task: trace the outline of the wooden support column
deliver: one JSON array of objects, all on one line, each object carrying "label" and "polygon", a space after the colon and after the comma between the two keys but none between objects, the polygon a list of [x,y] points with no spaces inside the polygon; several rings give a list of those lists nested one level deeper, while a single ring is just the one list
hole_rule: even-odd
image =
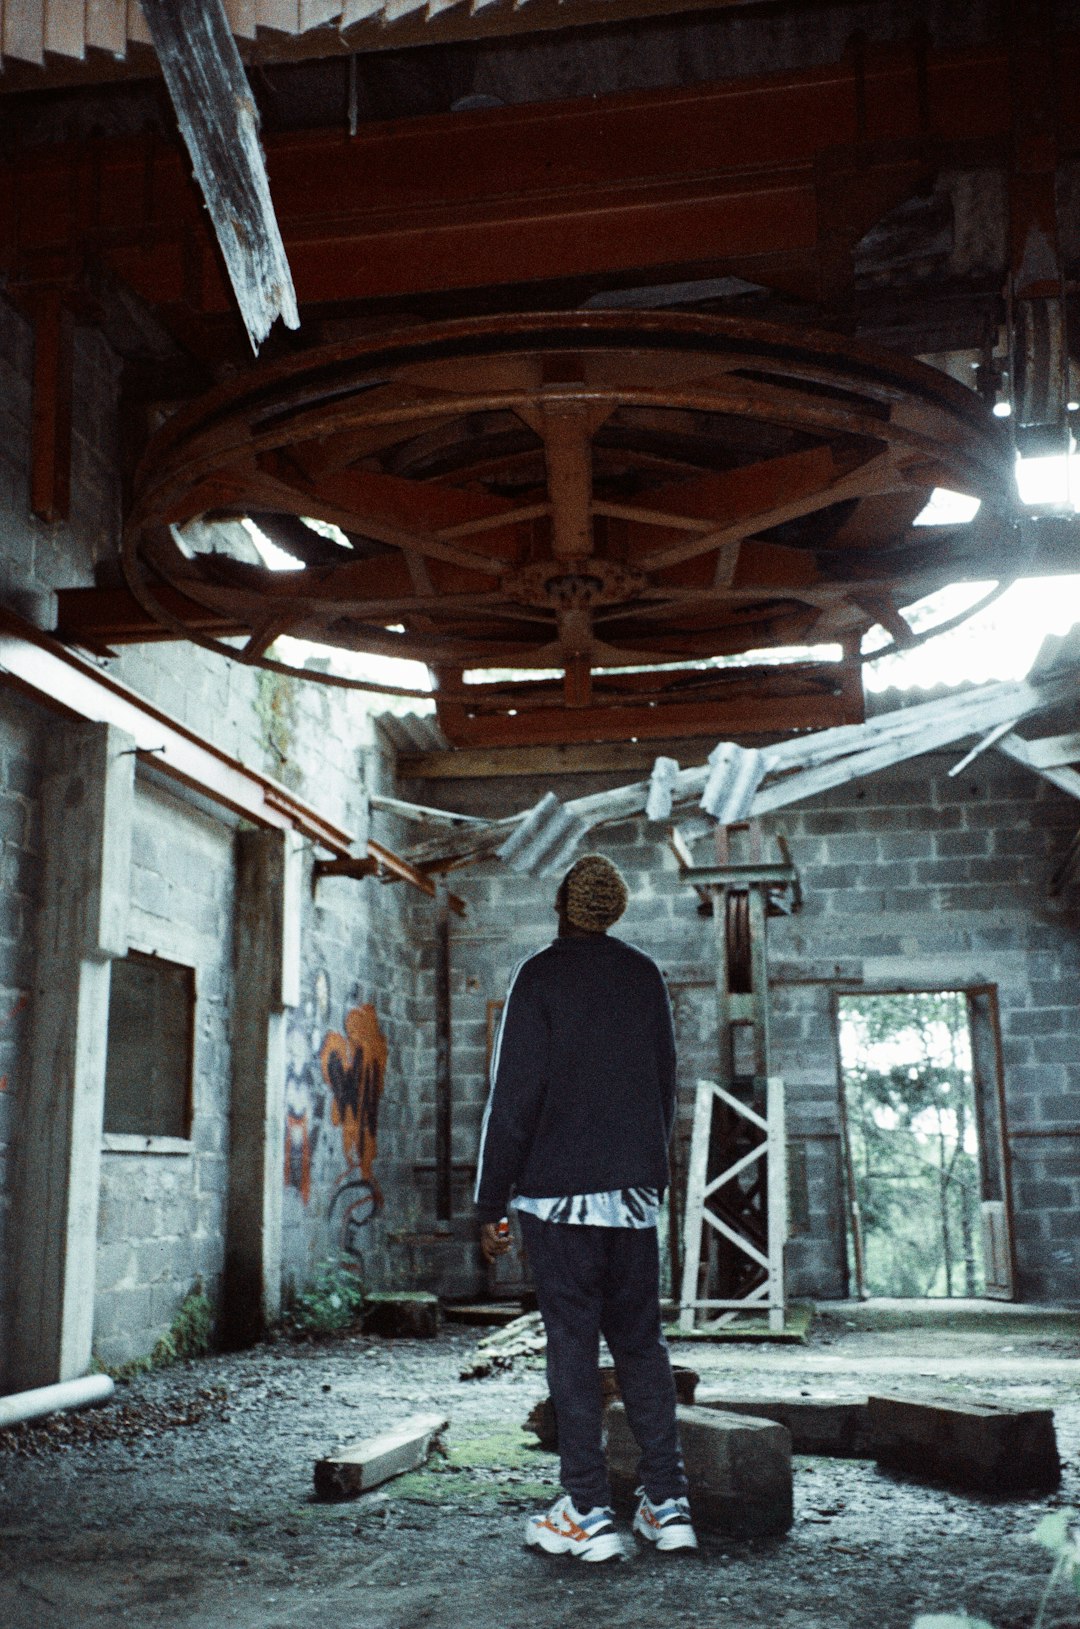
[{"label": "wooden support column", "polygon": [[14,1256],[11,1384],[18,1391],[78,1378],[88,1370],[92,1354],[95,1266],[111,958],[127,954],[135,754],[133,739],[114,727],[69,722],[51,728],[42,794],[44,873],[39,915],[29,1067],[19,1107],[15,1144],[13,1230]]},{"label": "wooden support column", "polygon": [[435,1113],[436,1163],[436,1220],[448,1223],[452,1217],[452,1088],[451,1055],[452,1020],[450,930],[450,901],[446,877],[438,876],[435,880]]},{"label": "wooden support column", "polygon": [[295,833],[278,830],[247,830],[237,837],[233,967],[235,998],[232,1039],[232,1081],[223,1335],[231,1345],[255,1342],[280,1315],[283,1193],[284,1107],[287,1008],[298,1005],[300,994],[300,899],[301,853]]},{"label": "wooden support column", "polygon": [[39,290],[30,301],[34,331],[34,368],[33,375],[30,498],[32,513],[49,523],[65,520],[69,513],[72,438],[74,315],[62,289],[58,287]]}]

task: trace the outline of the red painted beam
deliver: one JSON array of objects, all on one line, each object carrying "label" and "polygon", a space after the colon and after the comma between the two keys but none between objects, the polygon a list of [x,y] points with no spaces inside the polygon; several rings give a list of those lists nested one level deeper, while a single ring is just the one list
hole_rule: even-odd
[{"label": "red painted beam", "polygon": [[[914,48],[883,48],[828,68],[679,90],[480,111],[364,126],[355,139],[336,129],[271,137],[266,144],[273,197],[301,303],[330,303],[442,289],[581,276],[687,263],[772,269],[776,286],[807,284],[822,242],[841,233],[856,237],[934,165],[963,158],[1006,165],[1013,119],[1008,52],[1002,45],[919,56]],[[0,263],[16,284],[70,271],[90,245],[151,302],[213,314],[230,310],[230,299],[186,164],[175,148],[134,137],[31,151],[0,164]],[[1063,155],[1080,150],[1080,37],[1056,39],[1057,141]]]},{"label": "red painted beam", "polygon": [[117,726],[133,738],[136,752],[159,771],[263,827],[291,827],[342,858],[350,855],[355,838],[282,785],[252,770],[109,675],[99,670],[8,611],[0,608],[0,684],[11,686],[60,715]]}]

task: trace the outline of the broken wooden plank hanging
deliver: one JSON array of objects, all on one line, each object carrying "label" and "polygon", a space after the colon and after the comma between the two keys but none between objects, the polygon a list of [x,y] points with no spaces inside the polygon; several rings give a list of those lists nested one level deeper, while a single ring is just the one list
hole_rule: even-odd
[{"label": "broken wooden plank hanging", "polygon": [[256,354],[279,315],[288,328],[299,328],[300,321],[292,277],[271,198],[264,156],[258,137],[258,113],[221,0],[142,0],[142,7],[184,139],[211,218],[245,326]]},{"label": "broken wooden plank hanging", "polygon": [[[776,743],[755,754],[730,743],[720,743],[707,765],[680,770],[673,760],[662,760],[652,778],[562,803],[550,792],[532,810],[434,838],[411,850],[406,859],[418,869],[470,864],[495,854],[523,874],[551,875],[588,831],[658,810],[659,819],[702,798],[711,777],[717,777],[716,821],[760,816],[933,750],[1012,724],[1068,700],[1075,692],[1080,638],[1047,639],[1028,680],[995,682],[891,712],[861,725],[846,726]],[[1039,750],[1008,734],[992,744],[1073,794],[1080,793],[1080,776],[1070,769],[1043,767]],[[739,801],[724,798],[725,776],[742,775]],[[691,842],[710,828],[699,820],[682,825],[682,838]]]}]

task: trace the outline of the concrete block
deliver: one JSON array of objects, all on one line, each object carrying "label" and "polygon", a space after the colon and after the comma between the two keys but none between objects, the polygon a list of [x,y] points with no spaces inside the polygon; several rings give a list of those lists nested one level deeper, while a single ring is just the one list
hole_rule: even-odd
[{"label": "concrete block", "polygon": [[[550,1396],[536,1404],[525,1422],[525,1429],[534,1432],[538,1438],[540,1446],[551,1451],[557,1451],[558,1443],[557,1422],[553,1403]],[[672,1364],[677,1403],[690,1405],[694,1403],[699,1377],[696,1371],[685,1366]],[[605,1408],[622,1396],[614,1366],[602,1365],[599,1372]]]},{"label": "concrete block", "polygon": [[431,1338],[437,1335],[439,1326],[439,1309],[437,1296],[428,1292],[393,1291],[372,1293],[364,1297],[363,1326],[365,1333],[394,1337]]},{"label": "concrete block", "polygon": [[879,1465],[962,1488],[987,1493],[1047,1492],[1059,1487],[1061,1473],[1052,1410],[1014,1408],[987,1399],[959,1402],[949,1399],[914,1399],[887,1395],[871,1396],[867,1404],[869,1425]]},{"label": "concrete block", "polygon": [[733,1398],[724,1389],[712,1387],[699,1391],[696,1400],[699,1407],[772,1420],[786,1427],[792,1436],[792,1452],[798,1454],[859,1458],[876,1457],[870,1433],[866,1400],[827,1395],[804,1397]]},{"label": "concrete block", "polygon": [[[683,1405],[677,1411],[681,1442],[689,1480],[691,1512],[696,1525],[703,1531],[730,1538],[750,1538],[785,1532],[792,1525],[793,1511],[790,1434],[784,1426],[763,1419]],[[621,1402],[613,1402],[608,1411],[608,1457],[616,1508],[627,1511],[633,1504],[640,1453]]]}]

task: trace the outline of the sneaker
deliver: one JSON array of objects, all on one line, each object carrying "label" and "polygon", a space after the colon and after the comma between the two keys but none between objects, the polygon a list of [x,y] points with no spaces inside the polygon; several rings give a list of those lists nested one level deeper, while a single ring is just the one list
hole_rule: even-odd
[{"label": "sneaker", "polygon": [[526,1544],[530,1547],[538,1547],[550,1554],[571,1554],[581,1561],[596,1562],[622,1559],[624,1554],[621,1542],[613,1525],[613,1511],[603,1507],[595,1507],[586,1514],[577,1512],[569,1495],[564,1495],[546,1513],[529,1517],[526,1529]]},{"label": "sneaker", "polygon": [[655,1506],[642,1489],[637,1489],[641,1499],[633,1521],[633,1531],[651,1543],[660,1551],[693,1550],[698,1549],[698,1541],[691,1522],[688,1499],[684,1497],[669,1499]]}]

